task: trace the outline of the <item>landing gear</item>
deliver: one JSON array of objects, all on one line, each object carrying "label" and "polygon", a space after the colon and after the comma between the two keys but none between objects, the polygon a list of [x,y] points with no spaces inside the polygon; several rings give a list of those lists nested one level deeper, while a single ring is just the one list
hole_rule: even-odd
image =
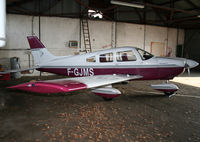
[{"label": "landing gear", "polygon": [[169,84],[167,80],[166,83],[161,84],[151,85],[153,89],[163,92],[164,92],[165,95],[170,97],[174,95],[174,94],[179,88],[174,84],[170,83]]},{"label": "landing gear", "polygon": [[106,101],[110,101],[114,98],[120,96],[121,92],[117,89],[116,88],[112,88],[112,86],[106,86],[108,87],[101,88],[97,88],[91,91],[96,95],[100,96]]},{"label": "landing gear", "polygon": [[106,101],[110,101],[114,98],[101,97]]},{"label": "landing gear", "polygon": [[171,96],[175,94],[175,91],[171,91],[173,92],[164,92],[164,94],[170,97]]}]

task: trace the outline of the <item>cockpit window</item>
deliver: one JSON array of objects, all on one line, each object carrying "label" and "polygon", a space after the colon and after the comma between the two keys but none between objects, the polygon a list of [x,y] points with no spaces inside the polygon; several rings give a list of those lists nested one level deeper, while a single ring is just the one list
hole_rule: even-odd
[{"label": "cockpit window", "polygon": [[90,57],[86,58],[86,61],[89,62],[96,62],[96,60],[95,56]]},{"label": "cockpit window", "polygon": [[117,61],[120,62],[131,61],[135,61],[138,59],[136,57],[132,51],[133,50],[129,50],[127,51],[123,51],[117,52],[116,57]]},{"label": "cockpit window", "polygon": [[153,57],[155,55],[153,55],[148,52],[141,49],[137,49],[137,50],[140,55],[142,59],[143,60],[147,60]]},{"label": "cockpit window", "polygon": [[113,53],[104,53],[106,54],[101,54],[99,57],[99,61],[102,62],[113,62]]}]

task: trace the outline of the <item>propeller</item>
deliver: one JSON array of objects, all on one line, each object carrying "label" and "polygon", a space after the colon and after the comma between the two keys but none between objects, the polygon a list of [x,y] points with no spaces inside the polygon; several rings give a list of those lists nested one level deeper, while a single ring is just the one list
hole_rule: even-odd
[{"label": "propeller", "polygon": [[190,71],[190,67],[188,63],[187,64],[187,59],[185,62],[185,66],[184,66],[187,71],[188,75],[189,77],[191,72]]},{"label": "propeller", "polygon": [[186,70],[187,68],[188,76],[190,76],[190,68],[193,68],[199,65],[199,63],[193,60],[187,59],[184,60],[185,66],[184,66]]},{"label": "propeller", "polygon": [[190,76],[190,68],[187,68],[188,76]]}]

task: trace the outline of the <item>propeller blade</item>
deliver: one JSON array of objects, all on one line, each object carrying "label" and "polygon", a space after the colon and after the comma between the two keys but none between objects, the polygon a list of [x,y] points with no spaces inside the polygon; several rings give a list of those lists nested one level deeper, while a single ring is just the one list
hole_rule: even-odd
[{"label": "propeller blade", "polygon": [[190,68],[187,68],[188,76],[190,76]]},{"label": "propeller blade", "polygon": [[187,71],[188,75],[189,77],[190,75],[190,67],[187,62],[186,60],[185,66],[184,66]]}]

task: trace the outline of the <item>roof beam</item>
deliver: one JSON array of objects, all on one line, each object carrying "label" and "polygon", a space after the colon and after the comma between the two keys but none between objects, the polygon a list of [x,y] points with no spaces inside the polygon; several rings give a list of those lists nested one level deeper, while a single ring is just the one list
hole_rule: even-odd
[{"label": "roof beam", "polygon": [[200,20],[197,16],[189,16],[191,17],[186,17],[172,20],[172,22],[176,23],[179,22],[187,21],[191,20],[198,19]]},{"label": "roof beam", "polygon": [[161,16],[160,12],[156,11],[158,10],[154,8],[152,8],[155,13],[160,19],[163,23],[163,24],[167,26],[167,21]]},{"label": "roof beam", "polygon": [[[90,9],[96,11],[98,10],[96,9],[91,7],[86,4],[80,0],[73,0],[82,6],[89,10]],[[113,21],[111,20],[114,20],[110,17],[104,14],[103,16],[109,20]]]},{"label": "roof beam", "polygon": [[142,15],[141,17],[140,13],[137,8],[134,8],[134,10],[137,14],[140,20],[140,23],[142,23]]},{"label": "roof beam", "polygon": [[190,0],[185,0],[186,2],[196,9],[199,9],[199,7]]},{"label": "roof beam", "polygon": [[194,3],[190,0],[185,0],[188,4],[195,8],[195,10],[199,12],[200,11],[200,7],[199,7]]},{"label": "roof beam", "polygon": [[145,3],[145,7],[146,6],[159,9],[170,11],[172,11],[177,12],[175,11],[189,14],[193,13],[193,11],[189,11],[180,9],[165,7],[161,6],[148,3]]},{"label": "roof beam", "polygon": [[5,5],[8,7],[10,7],[17,6],[23,4],[34,1],[35,0],[18,0],[17,2],[17,0],[13,2],[10,4]]},{"label": "roof beam", "polygon": [[[167,1],[169,2],[160,3],[162,4],[156,4],[158,5],[162,5],[160,6],[165,5],[172,3],[170,2],[172,1]],[[174,4],[176,2],[182,1],[183,0],[174,0]]]},{"label": "roof beam", "polygon": [[45,9],[39,10],[39,14],[41,14],[47,11],[48,11],[59,3],[61,0],[54,0],[54,1],[50,3],[49,7]]}]

